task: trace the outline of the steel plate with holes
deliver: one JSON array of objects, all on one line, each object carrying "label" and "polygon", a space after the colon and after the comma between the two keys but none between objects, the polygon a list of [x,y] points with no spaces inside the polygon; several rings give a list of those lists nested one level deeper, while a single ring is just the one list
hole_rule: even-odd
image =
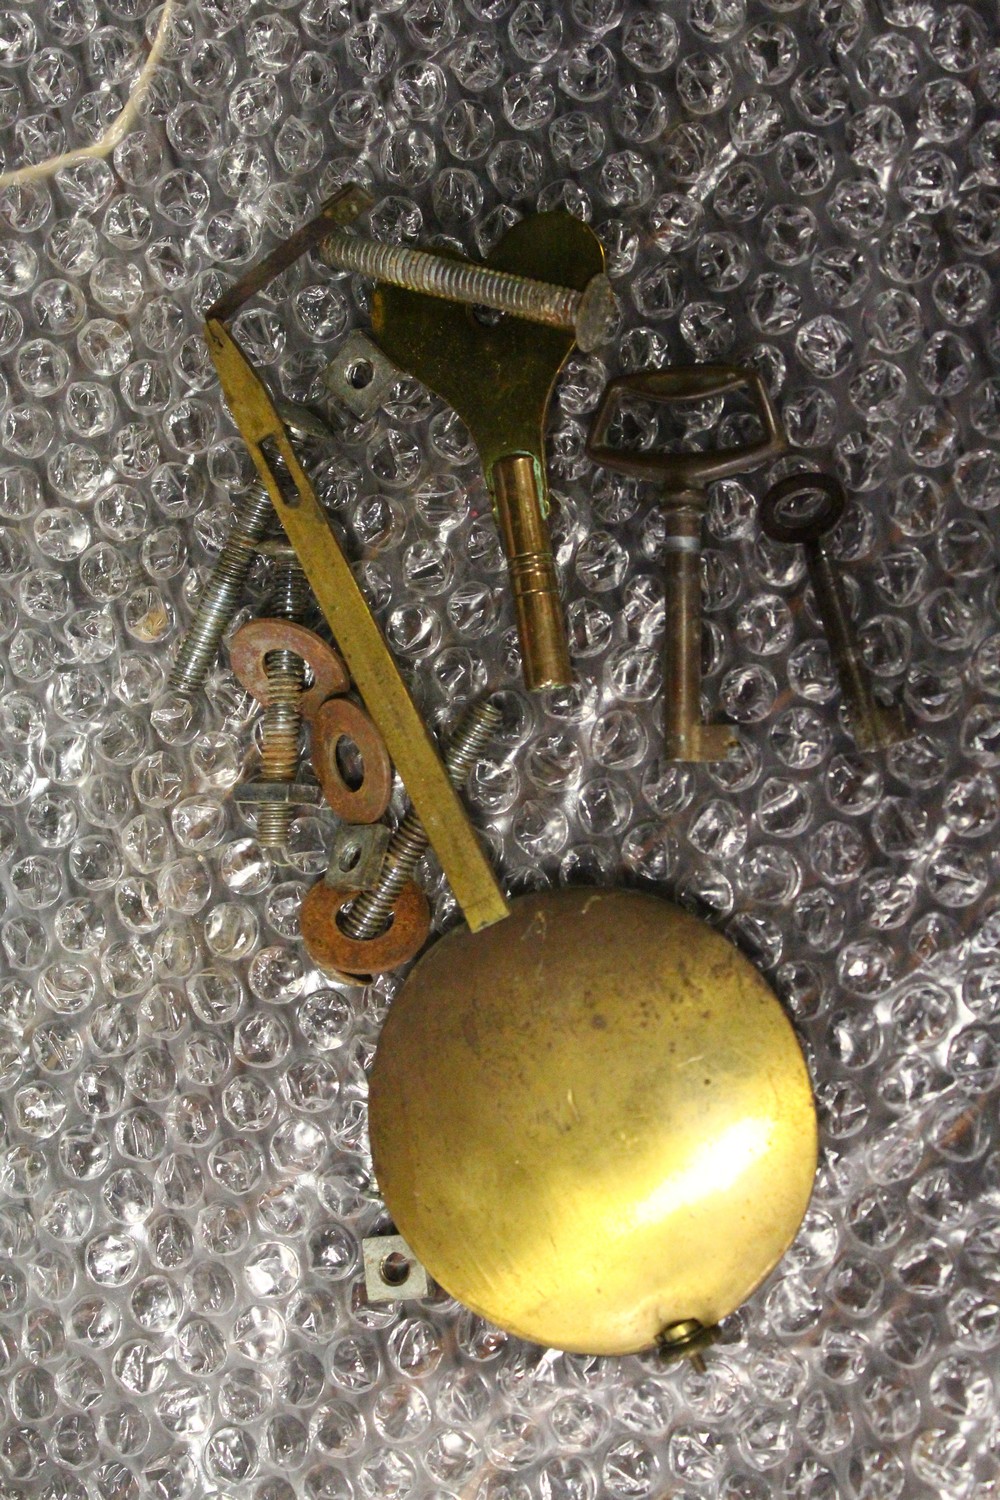
[{"label": "steel plate with holes", "polygon": [[346,406],[356,416],[362,418],[369,416],[386,398],[393,385],[401,378],[401,373],[372,339],[360,329],[354,329],[344,340],[333,359],[324,372],[324,381],[331,395]]}]

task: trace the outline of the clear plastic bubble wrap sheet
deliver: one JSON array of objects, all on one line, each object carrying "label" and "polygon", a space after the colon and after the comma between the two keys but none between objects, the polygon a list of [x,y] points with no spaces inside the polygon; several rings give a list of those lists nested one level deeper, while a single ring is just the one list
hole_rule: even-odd
[{"label": "clear plastic bubble wrap sheet", "polygon": [[[1000,912],[993,907],[1000,798],[1000,633],[997,629],[1000,382],[993,282],[1000,244],[1000,56],[996,7],[911,0],[403,0],[192,1],[171,11],[156,74],[117,146],[5,185],[0,246],[0,945],[0,1493],[4,1500],[396,1500],[981,1499],[999,1494],[1000,1206]],[[565,207],[598,230],[622,308],[621,333],[607,350],[570,360],[549,423],[555,535],[578,686],[531,698],[522,691],[504,567],[476,454],[460,421],[411,380],[361,423],[326,398],[321,372],[352,327],[367,328],[370,286],[306,258],[235,319],[236,336],[276,393],[324,408],[334,436],[308,454],[317,486],[426,715],[438,727],[485,686],[502,691],[504,729],[472,775],[469,805],[509,890],[563,882],[630,883],[677,898],[749,952],[788,1006],[808,1054],[821,1112],[822,1153],[814,1200],[795,1247],[698,1368],[685,1361],[580,1358],[517,1343],[437,1293],[419,1303],[369,1307],[359,1269],[361,1237],[387,1225],[366,1149],[366,1069],[399,976],[351,989],[311,969],[296,932],[300,897],[324,869],[335,821],[322,813],[296,820],[288,865],[271,860],[226,798],[252,753],[256,712],[221,660],[190,701],[166,692],[170,661],[251,469],[221,401],[199,322],[216,295],[353,177],[373,190],[372,235],[485,253],[524,212]],[[904,697],[916,735],[883,757],[855,754],[797,550],[764,542],[755,519],[765,473],[712,486],[705,538],[706,700],[739,727],[740,755],[716,767],[669,765],[658,755],[662,592],[655,492],[589,465],[583,446],[606,378],[646,366],[726,358],[764,374],[795,448],[844,480],[852,501],[835,537],[870,672]],[[0,137],[9,170],[94,144],[120,113],[164,15],[126,0],[18,0],[0,12]],[[458,917],[431,858],[421,868],[439,927]],[[266,599],[268,563],[254,564],[240,620]]]}]

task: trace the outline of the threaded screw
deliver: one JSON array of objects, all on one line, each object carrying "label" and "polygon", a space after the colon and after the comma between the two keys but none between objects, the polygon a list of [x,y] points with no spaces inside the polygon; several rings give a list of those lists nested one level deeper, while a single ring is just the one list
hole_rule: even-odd
[{"label": "threaded screw", "polygon": [[195,615],[184,637],[169,677],[169,686],[173,690],[190,694],[201,687],[214,661],[225,632],[240,606],[242,592],[256,545],[265,536],[274,516],[271,499],[263,489],[257,487],[240,500],[225,544],[204,589]]},{"label": "threaded screw", "polygon": [[[340,925],[344,934],[353,939],[372,939],[387,927],[395,902],[428,846],[429,839],[417,814],[410,808],[389,842],[378,883],[373,890],[361,893],[341,914]],[[493,701],[485,700],[469,707],[463,715],[449,743],[445,758],[446,769],[453,786],[462,787],[474,763],[501,722],[501,711]]]},{"label": "threaded screw", "polygon": [[[260,782],[287,783],[295,782],[299,759],[299,741],[302,719],[300,703],[307,676],[306,664],[296,652],[282,649],[267,653],[264,665],[268,688],[268,700],[263,714]],[[285,545],[268,548],[276,560],[276,576],[269,610],[272,617],[300,621],[308,609],[310,593],[305,575],[293,550]],[[258,842],[266,849],[281,848],[287,841],[294,810],[289,802],[262,803],[258,812],[257,831]]]},{"label": "threaded screw", "polygon": [[572,332],[581,351],[592,352],[609,339],[617,319],[617,303],[608,276],[596,274],[581,291],[463,261],[453,260],[422,249],[374,241],[338,229],[323,241],[319,254],[333,268],[356,272],[372,279],[455,302],[483,307]]}]

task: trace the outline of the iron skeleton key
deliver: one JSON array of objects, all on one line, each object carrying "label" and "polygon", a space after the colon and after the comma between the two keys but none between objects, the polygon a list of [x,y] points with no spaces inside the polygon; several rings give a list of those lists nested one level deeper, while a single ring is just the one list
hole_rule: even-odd
[{"label": "iron skeleton key", "polygon": [[[786,444],[764,384],[756,373],[727,365],[703,365],[629,374],[609,383],[594,420],[587,449],[594,463],[660,484],[663,490],[665,602],[664,681],[665,756],[675,761],[696,762],[723,760],[735,745],[734,732],[725,724],[705,724],[701,717],[701,524],[706,504],[705,485],[744,470],[783,451]],[[750,444],[710,451],[648,452],[609,447],[605,441],[623,396],[633,395],[663,405],[724,395],[745,387],[754,399],[764,430],[762,438]]]}]

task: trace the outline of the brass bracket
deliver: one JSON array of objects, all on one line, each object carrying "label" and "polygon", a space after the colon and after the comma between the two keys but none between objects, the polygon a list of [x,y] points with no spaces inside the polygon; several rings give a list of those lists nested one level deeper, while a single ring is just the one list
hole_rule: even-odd
[{"label": "brass bracket", "polygon": [[358,689],[379,729],[470,929],[474,931],[506,918],[510,908],[436,747],[396,665],[270,395],[217,314],[227,316],[329,231],[331,222],[347,222],[369,205],[366,193],[349,186],[327,204],[320,215],[256,267],[213,308],[205,324],[205,338],[230,411]]}]

